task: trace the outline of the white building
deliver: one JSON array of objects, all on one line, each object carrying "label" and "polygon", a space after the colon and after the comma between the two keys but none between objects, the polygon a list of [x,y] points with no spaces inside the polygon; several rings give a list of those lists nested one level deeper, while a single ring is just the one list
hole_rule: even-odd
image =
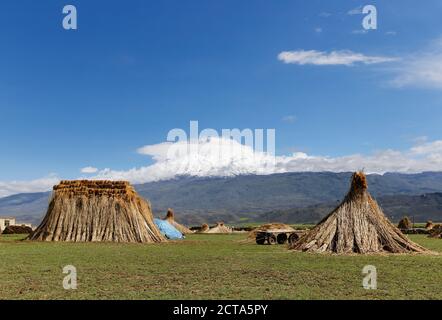
[{"label": "white building", "polygon": [[11,225],[16,225],[16,218],[12,217],[0,217],[0,233],[7,227]]}]

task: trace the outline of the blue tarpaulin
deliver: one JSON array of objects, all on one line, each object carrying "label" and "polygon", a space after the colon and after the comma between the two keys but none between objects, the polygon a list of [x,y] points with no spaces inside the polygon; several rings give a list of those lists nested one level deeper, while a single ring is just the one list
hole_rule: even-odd
[{"label": "blue tarpaulin", "polygon": [[162,234],[167,238],[171,240],[175,240],[184,239],[184,235],[180,232],[173,226],[167,221],[154,218],[154,222]]}]

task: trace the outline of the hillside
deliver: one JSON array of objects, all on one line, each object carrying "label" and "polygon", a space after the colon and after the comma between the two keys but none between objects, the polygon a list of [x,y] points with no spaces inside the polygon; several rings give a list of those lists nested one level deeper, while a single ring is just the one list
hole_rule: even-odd
[{"label": "hillside", "polygon": [[[422,222],[429,220],[438,221],[442,221],[442,193],[430,193],[421,195],[395,195],[380,197],[376,199],[382,208],[386,216],[392,221],[397,221],[405,216],[409,216],[413,221]],[[300,208],[294,208],[286,210],[275,210],[262,214],[258,215],[255,219],[259,221],[277,221],[285,223],[315,223],[319,221],[334,209],[340,203],[337,201]]]},{"label": "hillside", "polygon": [[[276,220],[291,222],[316,222],[331,209],[347,192],[351,173],[311,172],[266,175],[262,176],[252,175],[223,178],[204,178],[184,177],[172,180],[155,182],[134,186],[140,194],[151,201],[156,216],[163,216],[169,207],[173,207],[182,223],[193,224],[223,220],[231,223]],[[413,214],[422,221],[429,219],[442,220],[439,216],[442,211],[442,200],[440,194],[430,195],[442,191],[442,172],[427,172],[418,174],[387,173],[383,175],[372,174],[368,176],[369,189],[372,195],[378,199],[388,215],[397,219],[405,214]],[[24,221],[37,224],[45,213],[50,193],[20,194],[0,199],[0,215],[13,215]]]},{"label": "hillside", "polygon": [[18,222],[24,222],[31,223],[35,225],[39,224],[46,211],[48,205],[50,193],[48,191],[43,193],[27,193],[14,195],[4,198],[0,198],[0,216],[12,216],[17,217]]}]

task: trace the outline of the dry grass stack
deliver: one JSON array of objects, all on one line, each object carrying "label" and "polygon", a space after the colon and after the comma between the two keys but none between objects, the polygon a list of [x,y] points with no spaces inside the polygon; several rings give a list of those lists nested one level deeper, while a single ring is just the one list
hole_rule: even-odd
[{"label": "dry grass stack", "polygon": [[40,225],[30,237],[31,240],[50,241],[65,241],[80,242],[95,241],[132,242],[150,243],[166,241],[154,223],[150,203],[141,198],[127,181],[92,181],[82,180],[80,181],[63,181],[55,187],[46,216]]},{"label": "dry grass stack", "polygon": [[173,210],[169,208],[167,212],[166,217],[163,219],[169,222],[172,225],[179,231],[183,234],[189,234],[194,232],[185,226],[183,225],[182,225],[175,221],[175,215]]},{"label": "dry grass stack", "polygon": [[32,232],[32,228],[28,226],[17,225],[13,225],[11,226],[7,226],[2,233],[3,234],[7,235],[10,234],[31,234]]},{"label": "dry grass stack", "polygon": [[413,228],[413,225],[410,219],[406,216],[400,220],[398,224],[398,228],[401,229],[408,230]]},{"label": "dry grass stack", "polygon": [[257,227],[250,231],[248,235],[248,238],[252,240],[253,239],[254,241],[258,232],[265,232],[269,230],[280,230],[295,231],[295,229],[290,226],[286,224],[280,223],[268,223]]},{"label": "dry grass stack", "polygon": [[207,233],[207,230],[208,232],[210,228],[208,224],[204,223],[204,225],[203,223],[198,231],[198,233]]},{"label": "dry grass stack", "polygon": [[442,238],[442,226],[441,224],[437,224],[433,226],[433,227],[429,232],[429,237],[436,238]]},{"label": "dry grass stack", "polygon": [[434,226],[433,222],[430,220],[428,221],[427,222],[425,228],[425,229],[430,230],[432,230]]},{"label": "dry grass stack", "polygon": [[316,252],[325,252],[343,254],[359,253],[360,254],[389,252],[387,253],[399,253],[426,252],[427,250],[411,241],[394,225],[386,218],[381,209],[376,202],[370,195],[367,189],[367,183],[365,174],[361,172],[352,174],[351,187],[348,193],[340,205],[327,216],[313,229],[297,241],[291,245],[291,249],[303,251]]},{"label": "dry grass stack", "polygon": [[223,234],[232,233],[233,231],[230,227],[224,226],[226,225],[222,222],[218,222],[215,227],[211,228],[207,232],[207,233],[218,234]]}]

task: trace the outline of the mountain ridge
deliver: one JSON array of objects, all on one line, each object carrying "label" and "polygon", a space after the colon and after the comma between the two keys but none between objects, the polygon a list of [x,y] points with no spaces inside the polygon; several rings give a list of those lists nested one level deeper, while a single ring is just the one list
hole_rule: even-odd
[{"label": "mountain ridge", "polygon": [[[226,223],[255,222],[274,220],[279,218],[288,222],[316,222],[335,203],[341,200],[348,190],[351,172],[334,173],[330,172],[294,172],[268,175],[239,175],[231,177],[199,177],[185,176],[169,180],[133,185],[140,195],[151,201],[154,213],[157,217],[162,217],[170,206],[174,209],[180,221],[187,224],[212,223],[223,219]],[[385,212],[396,219],[405,208],[397,204],[396,200],[401,199],[413,210],[413,200],[423,209],[422,201],[412,197],[442,192],[442,172],[424,172],[415,174],[391,173],[367,175],[370,191],[373,196],[380,199],[380,203],[386,205]],[[50,192],[16,194],[0,199],[0,216],[8,215],[16,216],[18,220],[38,224],[46,212]],[[429,217],[437,217],[442,199],[436,196],[428,198],[432,201]],[[419,215],[419,219],[427,219],[425,215]]]}]

